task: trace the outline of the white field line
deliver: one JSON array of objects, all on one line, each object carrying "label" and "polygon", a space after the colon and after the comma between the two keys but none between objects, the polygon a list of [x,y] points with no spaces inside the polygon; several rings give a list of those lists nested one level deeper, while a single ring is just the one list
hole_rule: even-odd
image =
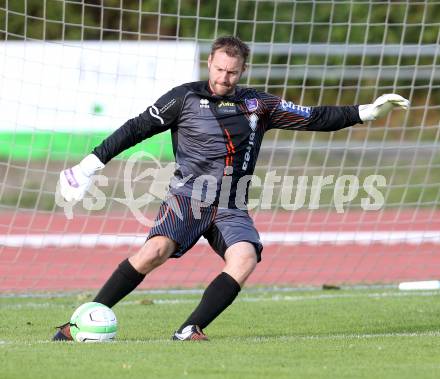
[{"label": "white field line", "polygon": [[[291,342],[298,341],[345,341],[371,339],[396,338],[440,337],[440,331],[425,331],[421,332],[407,332],[385,333],[357,333],[321,335],[309,335],[259,336],[242,336],[220,337],[215,340],[222,341],[233,341],[238,343],[243,342],[262,343],[266,342],[281,341]],[[125,345],[135,344],[144,345],[142,344],[163,343],[175,344],[179,342],[173,341],[169,338],[162,338],[158,339],[132,340],[116,340],[104,343],[112,344]],[[0,347],[4,346],[7,347],[13,345],[26,345],[28,346],[46,344],[55,344],[49,339],[45,340],[12,341],[4,340],[0,340]],[[64,344],[74,344],[71,342],[61,342]]]},{"label": "white field line", "polygon": [[[402,292],[393,291],[391,292],[361,293],[336,294],[298,295],[293,296],[287,295],[259,296],[239,296],[235,302],[276,302],[283,301],[298,302],[316,300],[347,299],[348,298],[373,298],[377,299],[386,298],[396,298],[412,296],[413,297],[439,297],[439,291]],[[16,303],[0,302],[0,307],[3,311],[7,309],[42,308],[56,307],[59,308],[70,308],[73,306],[66,304],[60,304],[48,302],[38,302],[30,301],[28,302]],[[198,297],[191,299],[180,298],[160,299],[156,299],[152,298],[152,304],[159,304],[170,305],[179,304],[198,303],[200,299]],[[141,300],[137,301],[121,301],[118,306],[124,306],[141,305]]]},{"label": "white field line", "polygon": [[[332,244],[339,245],[354,244],[367,245],[380,243],[385,245],[402,244],[416,244],[427,243],[440,244],[440,231],[349,231],[345,232],[335,231],[329,231],[325,232],[264,232],[260,233],[262,243],[266,245],[299,245],[304,244],[309,245]],[[11,247],[20,247],[43,248],[52,246],[57,247],[85,247],[106,246],[110,247],[127,246],[140,246],[144,244],[147,235],[140,235],[123,234],[113,235],[107,234],[68,233],[64,234],[22,234],[0,235],[0,246]],[[198,242],[201,244],[207,244],[206,240],[203,238]]]}]

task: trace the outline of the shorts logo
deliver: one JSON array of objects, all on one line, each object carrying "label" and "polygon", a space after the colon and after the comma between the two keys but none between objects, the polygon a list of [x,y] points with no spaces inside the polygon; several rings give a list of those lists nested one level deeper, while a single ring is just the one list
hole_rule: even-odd
[{"label": "shorts logo", "polygon": [[209,100],[205,99],[200,99],[200,108],[208,109],[209,107]]},{"label": "shorts logo", "polygon": [[247,108],[249,112],[253,112],[258,109],[258,100],[255,98],[251,98],[253,99],[245,99],[245,103]]}]

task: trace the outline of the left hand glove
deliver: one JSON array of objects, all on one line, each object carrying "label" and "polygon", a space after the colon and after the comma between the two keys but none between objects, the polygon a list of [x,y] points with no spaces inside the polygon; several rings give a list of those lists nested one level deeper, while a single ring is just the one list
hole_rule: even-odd
[{"label": "left hand glove", "polygon": [[362,121],[372,121],[385,116],[395,107],[397,107],[407,110],[409,107],[410,103],[408,100],[397,94],[384,94],[379,97],[375,100],[373,104],[359,105],[359,116]]}]

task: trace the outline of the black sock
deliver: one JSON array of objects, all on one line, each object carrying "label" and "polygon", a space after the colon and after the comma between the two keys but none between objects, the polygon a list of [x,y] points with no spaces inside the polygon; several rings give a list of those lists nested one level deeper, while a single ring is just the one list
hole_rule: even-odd
[{"label": "black sock", "polygon": [[130,263],[128,259],[126,259],[120,263],[118,267],[113,273],[98,293],[93,301],[101,303],[109,307],[114,306],[119,301],[131,292],[142,282],[146,275],[138,272]]},{"label": "black sock", "polygon": [[202,329],[209,325],[212,321],[232,303],[238,294],[241,288],[237,281],[228,274],[223,272],[212,281],[206,289],[198,306],[180,328],[178,332],[181,332],[183,328],[189,325],[197,325]]}]

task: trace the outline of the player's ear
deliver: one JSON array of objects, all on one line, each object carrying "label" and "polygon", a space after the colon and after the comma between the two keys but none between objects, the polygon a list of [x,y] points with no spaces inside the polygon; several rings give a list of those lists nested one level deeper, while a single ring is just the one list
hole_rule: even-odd
[{"label": "player's ear", "polygon": [[209,54],[207,63],[208,67],[208,69],[210,69],[212,62],[212,54]]}]

